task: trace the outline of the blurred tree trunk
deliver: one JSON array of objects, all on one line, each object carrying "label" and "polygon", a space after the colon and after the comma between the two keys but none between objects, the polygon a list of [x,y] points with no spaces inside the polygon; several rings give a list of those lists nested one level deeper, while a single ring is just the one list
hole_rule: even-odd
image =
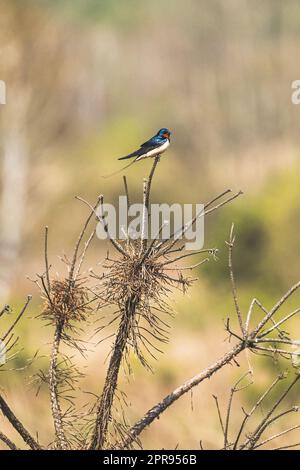
[{"label": "blurred tree trunk", "polygon": [[9,131],[4,137],[3,142],[2,177],[1,185],[2,189],[0,203],[0,299],[8,296],[11,279],[14,273],[22,239],[22,231],[25,213],[27,188],[28,161],[25,143],[20,131],[17,129]]},{"label": "blurred tree trunk", "polygon": [[[88,128],[99,118],[103,96],[99,91],[99,77],[95,74],[91,83],[91,66],[82,67],[86,56],[86,43],[83,37],[77,48],[75,58],[73,47],[78,32],[71,25],[59,22],[41,7],[32,7],[31,2],[25,2],[21,8],[17,2],[8,2],[0,18],[0,41],[4,76],[0,77],[5,80],[7,87],[7,103],[1,107],[1,138],[0,170],[0,297],[8,296],[17,266],[20,267],[19,255],[23,245],[24,223],[31,223],[26,218],[28,188],[32,186],[36,171],[50,146],[57,146],[67,138],[78,134]],[[31,196],[31,203],[35,198]]]}]

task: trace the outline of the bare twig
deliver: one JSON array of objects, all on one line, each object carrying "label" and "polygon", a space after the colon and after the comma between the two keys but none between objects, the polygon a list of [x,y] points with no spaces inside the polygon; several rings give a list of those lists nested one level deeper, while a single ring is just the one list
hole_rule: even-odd
[{"label": "bare twig", "polygon": [[232,255],[235,240],[234,229],[234,225],[233,223],[231,227],[229,241],[227,242],[228,248],[229,246],[228,253],[228,261],[229,271],[231,283],[232,294],[234,301],[236,313],[241,331],[244,338],[245,338],[246,334],[246,332],[245,328],[243,324],[242,316],[237,298],[237,292],[235,279],[233,270]]},{"label": "bare twig", "polygon": [[26,310],[32,298],[32,296],[30,295],[28,295],[27,299],[24,305],[19,314],[16,318],[15,320],[4,335],[1,339],[4,343],[5,340],[15,327],[18,322],[19,322]]},{"label": "bare twig", "polygon": [[57,361],[60,343],[61,342],[63,327],[63,322],[58,321],[56,325],[52,349],[51,359],[49,373],[49,383],[51,402],[52,412],[58,448],[64,450],[68,448],[68,444],[66,438],[64,430],[62,417],[62,413],[59,401],[58,383],[57,374]]}]

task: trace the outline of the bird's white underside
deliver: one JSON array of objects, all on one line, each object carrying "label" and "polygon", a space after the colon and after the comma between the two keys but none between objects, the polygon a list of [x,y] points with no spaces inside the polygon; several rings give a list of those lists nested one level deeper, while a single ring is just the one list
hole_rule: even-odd
[{"label": "bird's white underside", "polygon": [[149,151],[146,153],[140,156],[135,160],[138,161],[145,158],[152,157],[159,155],[166,151],[170,144],[170,141],[168,140],[163,144],[161,146]]}]

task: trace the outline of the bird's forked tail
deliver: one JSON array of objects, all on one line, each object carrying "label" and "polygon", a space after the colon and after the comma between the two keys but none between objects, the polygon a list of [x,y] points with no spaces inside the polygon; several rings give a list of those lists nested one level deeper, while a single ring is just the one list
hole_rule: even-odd
[{"label": "bird's forked tail", "polygon": [[[120,173],[124,170],[128,168],[135,163],[135,160],[132,161],[127,165],[120,169],[110,174],[106,175],[102,175],[101,178],[105,178],[103,179],[109,178]],[[130,158],[128,157],[122,157],[118,159],[121,160],[126,158]]]}]

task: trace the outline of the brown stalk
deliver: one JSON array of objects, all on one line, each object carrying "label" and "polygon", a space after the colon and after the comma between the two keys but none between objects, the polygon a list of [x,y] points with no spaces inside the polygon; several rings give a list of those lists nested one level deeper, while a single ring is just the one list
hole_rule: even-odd
[{"label": "brown stalk", "polygon": [[57,372],[58,367],[57,363],[60,343],[62,337],[62,333],[64,325],[62,321],[57,321],[53,340],[52,349],[49,372],[49,383],[51,403],[52,412],[54,423],[55,432],[57,441],[57,445],[58,449],[66,450],[68,448],[68,444],[66,438],[63,425],[62,414],[59,399],[58,385]]},{"label": "brown stalk", "polygon": [[113,402],[117,386],[119,372],[132,326],[132,319],[135,313],[136,307],[139,299],[134,294],[128,298],[125,306],[114,344],[102,393],[99,403],[97,407],[95,425],[90,446],[91,449],[102,449],[106,442],[108,427],[111,417]]}]

